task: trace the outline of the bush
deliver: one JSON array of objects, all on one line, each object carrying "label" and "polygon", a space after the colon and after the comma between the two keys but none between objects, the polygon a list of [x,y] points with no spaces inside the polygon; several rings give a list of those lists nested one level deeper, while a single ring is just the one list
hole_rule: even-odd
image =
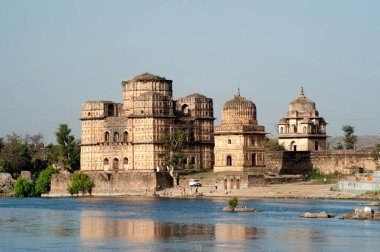
[{"label": "bush", "polygon": [[233,197],[229,199],[228,203],[230,207],[236,208],[236,207],[238,204],[238,199],[235,197]]},{"label": "bush", "polygon": [[14,196],[17,197],[32,197],[36,195],[36,194],[33,181],[30,181],[25,179],[21,177],[19,177],[16,181],[14,189]]},{"label": "bush", "polygon": [[76,194],[77,194],[80,192],[82,192],[82,194],[88,193],[91,195],[93,184],[90,177],[82,172],[79,172],[77,171],[73,173],[71,179],[71,185],[68,189],[68,191],[71,195]]},{"label": "bush", "polygon": [[54,174],[59,173],[59,170],[50,166],[48,167],[40,173],[36,181],[35,185],[36,193],[40,195],[43,194],[47,193],[50,191],[51,185],[51,176]]},{"label": "bush", "polygon": [[337,182],[337,179],[338,181],[341,174],[337,171],[327,174],[322,173],[317,169],[313,168],[308,172],[307,177],[308,180],[315,180],[319,182],[333,183]]}]

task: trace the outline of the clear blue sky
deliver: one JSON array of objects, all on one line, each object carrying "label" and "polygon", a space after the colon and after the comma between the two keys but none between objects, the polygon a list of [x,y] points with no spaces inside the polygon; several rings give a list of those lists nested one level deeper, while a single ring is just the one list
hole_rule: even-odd
[{"label": "clear blue sky", "polygon": [[316,102],[317,108],[328,123],[328,135],[340,136],[342,124],[354,125],[358,135],[380,134],[380,103],[378,98],[380,91],[380,1],[281,1],[184,1],[89,1],[66,0],[62,1],[1,1],[0,7],[0,136],[15,132],[22,135],[26,134],[43,133],[46,143],[55,141],[54,133],[60,123],[68,123],[75,136],[80,137],[80,119],[81,103],[90,100],[111,100],[120,102],[122,98],[121,82],[143,72],[151,72],[173,80],[175,98],[198,92],[213,98],[216,115],[219,119],[223,103],[232,97],[240,86],[242,96],[253,100],[258,108],[258,119],[268,132],[275,133],[275,124],[287,113],[288,103],[299,95],[300,87],[304,87],[306,96]]}]

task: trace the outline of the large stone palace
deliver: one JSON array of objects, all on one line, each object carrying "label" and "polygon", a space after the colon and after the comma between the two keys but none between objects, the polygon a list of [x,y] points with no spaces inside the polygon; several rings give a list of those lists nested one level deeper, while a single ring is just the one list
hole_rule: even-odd
[{"label": "large stone palace", "polygon": [[144,73],[122,83],[123,99],[122,104],[110,101],[89,101],[83,104],[81,117],[82,125],[81,166],[81,171],[106,171],[111,172],[132,171],[148,172],[164,166],[170,151],[164,147],[161,141],[163,137],[177,130],[186,131],[188,145],[184,151],[186,157],[183,163],[183,168],[212,168],[214,159],[213,155],[214,141],[213,135],[214,125],[213,100],[205,96],[197,93],[173,101],[172,81],[159,76],[148,73]]}]

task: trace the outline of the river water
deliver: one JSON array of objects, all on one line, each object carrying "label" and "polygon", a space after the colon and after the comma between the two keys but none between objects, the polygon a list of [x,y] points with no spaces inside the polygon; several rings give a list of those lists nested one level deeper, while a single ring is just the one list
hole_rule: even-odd
[{"label": "river water", "polygon": [[127,197],[113,198],[94,198],[52,198],[0,199],[0,251],[7,251],[303,251],[378,251],[380,247],[380,221],[360,221],[332,219],[303,219],[298,216],[305,211],[318,212],[323,210],[338,215],[354,210],[360,202],[354,201],[304,200],[242,200],[240,204],[258,209],[258,213],[226,213],[221,211],[226,204],[226,200],[211,200],[131,198]]}]

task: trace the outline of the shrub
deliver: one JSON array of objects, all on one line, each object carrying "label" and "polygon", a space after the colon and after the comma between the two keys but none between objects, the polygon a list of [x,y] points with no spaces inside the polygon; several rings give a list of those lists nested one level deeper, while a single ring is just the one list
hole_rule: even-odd
[{"label": "shrub", "polygon": [[80,192],[83,194],[88,193],[91,195],[92,190],[93,186],[93,183],[88,175],[77,171],[73,173],[71,179],[71,185],[68,189],[68,191],[71,195],[76,194],[77,194]]},{"label": "shrub", "polygon": [[235,197],[233,197],[229,199],[228,203],[230,207],[235,208],[236,208],[236,207],[238,204],[238,199]]},{"label": "shrub", "polygon": [[314,168],[310,170],[307,175],[308,180],[315,180],[319,182],[333,183],[337,181],[339,178],[341,174],[337,171],[327,174],[322,173],[317,169]]},{"label": "shrub", "polygon": [[33,181],[30,181],[25,179],[21,177],[19,177],[16,181],[14,189],[14,196],[17,197],[32,197],[36,195]]},{"label": "shrub", "polygon": [[36,181],[35,185],[36,193],[40,195],[43,194],[47,193],[50,191],[51,183],[51,176],[54,174],[59,173],[59,170],[50,166],[48,167],[40,173]]}]

